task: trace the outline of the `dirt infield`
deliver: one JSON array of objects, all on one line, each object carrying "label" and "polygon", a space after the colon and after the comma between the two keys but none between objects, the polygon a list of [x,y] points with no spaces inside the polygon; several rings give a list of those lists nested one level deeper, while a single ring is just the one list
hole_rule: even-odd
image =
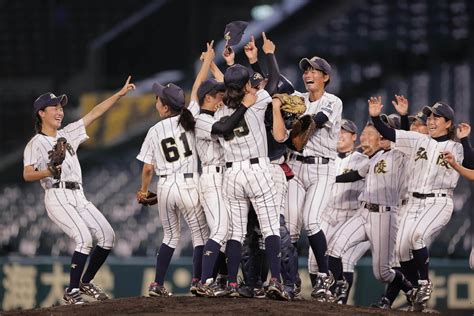
[{"label": "dirt infield", "polygon": [[139,315],[168,314],[218,315],[226,314],[241,315],[251,314],[280,315],[284,314],[290,316],[308,314],[341,315],[363,315],[367,314],[390,315],[403,315],[408,313],[400,311],[386,311],[373,308],[359,307],[316,302],[307,300],[295,302],[283,302],[264,299],[222,298],[217,299],[205,298],[198,298],[186,296],[178,296],[180,297],[162,298],[136,297],[114,299],[102,302],[96,302],[75,306],[61,306],[24,311],[6,312],[2,315],[64,315],[116,315],[135,314]]}]

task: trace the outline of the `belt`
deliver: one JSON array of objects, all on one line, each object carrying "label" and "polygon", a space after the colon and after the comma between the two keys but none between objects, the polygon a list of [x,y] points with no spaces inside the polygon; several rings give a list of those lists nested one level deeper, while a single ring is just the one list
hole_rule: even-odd
[{"label": "belt", "polygon": [[423,199],[434,197],[446,197],[449,195],[445,193],[434,193],[424,194],[416,192],[414,192],[413,191],[412,196],[416,198]]},{"label": "belt", "polygon": [[76,182],[69,182],[65,181],[67,182],[59,182],[53,183],[52,187],[55,188],[61,188],[73,190],[80,190],[81,188],[80,184]]},{"label": "belt", "polygon": [[[194,174],[192,173],[184,173],[183,176],[185,178],[193,178],[194,176]],[[158,178],[167,178],[169,176],[175,176],[174,174],[172,175],[159,175]]]},{"label": "belt", "polygon": [[331,159],[323,157],[307,156],[303,156],[294,154],[290,154],[290,159],[294,158],[296,160],[301,162],[305,164],[328,164],[330,160]]},{"label": "belt", "polygon": [[[259,158],[257,157],[258,158],[253,158],[249,159],[250,164],[258,164],[259,162]],[[226,168],[231,168],[233,164],[233,162],[226,162]]]},{"label": "belt", "polygon": [[367,209],[371,212],[387,212],[391,210],[391,208],[386,206],[378,205],[379,204],[364,203],[364,207]]}]

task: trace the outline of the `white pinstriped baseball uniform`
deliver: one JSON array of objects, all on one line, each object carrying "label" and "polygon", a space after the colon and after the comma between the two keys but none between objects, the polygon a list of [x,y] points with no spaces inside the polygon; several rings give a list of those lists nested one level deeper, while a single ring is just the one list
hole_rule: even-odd
[{"label": "white pinstriped baseball uniform", "polygon": [[158,209],[164,232],[163,243],[175,249],[180,239],[180,214],[182,214],[191,232],[193,247],[204,245],[210,235],[206,222],[205,216],[199,201],[197,163],[197,153],[194,132],[186,132],[182,126],[178,124],[179,116],[173,116],[162,120],[150,128],[140,150],[137,159],[145,163],[153,165],[156,174],[159,178],[157,184]]},{"label": "white pinstriped baseball uniform", "polygon": [[[51,177],[47,177],[40,180],[41,185],[45,190],[45,204],[48,216],[55,223],[70,237],[74,239],[76,243],[75,251],[88,255],[92,249],[93,237],[97,239],[98,245],[105,249],[110,249],[114,246],[115,237],[113,229],[101,212],[85,197],[82,186],[82,178],[81,169],[77,155],[77,150],[80,144],[89,138],[82,119],[68,125],[57,131],[56,138],[39,133],[30,140],[24,151],[24,166],[32,166],[37,170],[45,170],[49,161],[48,153],[60,137],[65,137],[73,149],[67,151],[65,159],[62,164],[62,169],[59,189],[52,186],[59,181]],[[80,189],[65,189],[65,182],[79,183]]]},{"label": "white pinstriped baseball uniform", "polygon": [[[223,199],[222,190],[222,186],[225,163],[223,149],[219,141],[217,136],[211,136],[212,126],[216,121],[211,113],[204,112],[197,115],[195,128],[196,144],[196,148],[202,164],[202,172],[199,182],[199,186],[200,200],[205,212],[207,221],[210,231],[210,236],[209,238],[222,245],[227,241],[229,227],[228,216]],[[192,101],[189,107],[194,109],[198,104],[196,101]]]},{"label": "white pinstriped baseball uniform", "polygon": [[394,150],[385,151],[381,149],[371,157],[366,168],[358,171],[361,176],[365,176],[366,181],[364,189],[359,197],[362,205],[354,216],[347,221],[336,233],[328,247],[328,254],[339,259],[351,247],[361,242],[370,240],[374,275],[379,280],[386,283],[392,282],[395,277],[395,272],[391,267],[395,251],[395,246],[397,227],[397,212],[403,180],[406,170],[403,166],[404,156],[401,152]]},{"label": "white pinstriped baseball uniform", "polygon": [[[322,216],[322,228],[325,234],[328,244],[330,243],[338,229],[350,218],[356,213],[360,206],[360,202],[358,198],[365,186],[365,181],[363,179],[358,181],[345,183],[335,183],[332,188],[331,196],[328,202],[327,207]],[[338,156],[335,161],[335,167],[337,176],[351,171],[357,171],[367,166],[369,158],[360,152],[354,151],[342,158]],[[354,272],[355,263],[363,256],[370,246],[370,242],[366,241],[356,245],[344,253],[342,257],[343,269],[344,272]],[[315,274],[319,271],[314,255],[310,247],[309,251],[308,268],[310,273]]]},{"label": "white pinstriped baseball uniform", "polygon": [[[308,236],[314,235],[320,231],[321,227],[321,216],[323,211],[326,207],[330,194],[331,187],[335,181],[335,169],[334,160],[337,155],[337,143],[341,125],[342,105],[342,101],[335,95],[325,92],[320,99],[313,102],[309,102],[309,93],[300,94],[304,97],[306,108],[305,114],[315,114],[322,111],[329,119],[322,128],[317,128],[316,132],[309,140],[302,154],[305,157],[316,157],[316,163],[310,164],[296,160],[296,155],[301,155],[294,152],[290,155],[288,163],[296,176],[289,181],[288,187],[287,204],[285,215],[287,226],[290,232],[292,242],[296,242],[299,238],[301,228],[303,227],[306,231]],[[328,163],[324,164],[319,161],[320,158],[329,158]]]},{"label": "white pinstriped baseball uniform", "polygon": [[[463,149],[461,144],[450,140],[439,142],[426,135],[414,132],[396,130],[396,141],[393,147],[405,153],[413,165],[412,171],[409,177],[409,182],[408,186],[409,198],[405,213],[400,221],[399,231],[397,235],[397,251],[401,261],[409,261],[411,257],[410,250],[416,250],[424,248],[429,240],[449,222],[453,209],[452,195],[460,175],[448,165],[443,159],[442,151],[451,151],[458,162],[463,160]],[[415,198],[413,193],[446,195],[424,198]]]},{"label": "white pinstriped baseball uniform", "polygon": [[[224,176],[223,194],[229,212],[230,234],[229,238],[242,243],[247,228],[249,200],[253,205],[256,212],[264,239],[272,235],[279,235],[279,205],[277,205],[277,194],[273,180],[269,172],[270,164],[268,156],[267,138],[264,120],[265,111],[271,100],[270,95],[264,90],[258,90],[256,103],[246,111],[243,119],[230,135],[226,135],[218,138],[223,147],[227,167]],[[216,112],[216,120],[231,115],[235,110],[225,106]]]}]

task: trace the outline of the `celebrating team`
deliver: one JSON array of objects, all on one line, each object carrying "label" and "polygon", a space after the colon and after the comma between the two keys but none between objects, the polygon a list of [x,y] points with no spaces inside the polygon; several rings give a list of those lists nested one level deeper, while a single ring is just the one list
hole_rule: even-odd
[{"label": "celebrating team", "polygon": [[[371,97],[368,102],[371,119],[363,129],[357,146],[358,128],[353,122],[342,118],[342,100],[325,90],[331,79],[332,67],[321,57],[303,58],[299,64],[307,93],[298,93],[280,72],[275,57],[275,44],[262,33],[264,52],[269,74],[264,75],[257,61],[257,49],[254,38],[244,47],[252,69],[234,63],[235,52],[227,46],[223,54],[228,66],[223,75],[213,61],[215,55],[212,41],[201,56],[202,64],[191,93],[191,102],[186,106],[184,91],[174,84],[153,84],[160,121],[150,128],[137,157],[143,164],[141,187],[137,195],[139,201],[148,194],[153,172],[158,178],[156,190],[158,209],[165,236],[157,254],[155,279],[149,288],[149,296],[171,296],[164,286],[165,275],[180,237],[180,219],[182,214],[191,232],[194,250],[191,292],[199,296],[248,296],[236,280],[241,261],[246,284],[255,278],[263,282],[252,282],[250,296],[264,295],[272,299],[285,300],[298,299],[300,290],[296,251],[301,229],[305,231],[310,245],[308,266],[313,287],[311,296],[318,301],[346,303],[352,283],[355,263],[369,248],[372,252],[374,276],[389,286],[376,307],[389,308],[402,289],[412,310],[424,310],[433,290],[429,276],[429,244],[437,232],[447,224],[453,211],[452,195],[460,173],[472,178],[474,156],[468,140],[470,126],[464,123],[455,128],[453,110],[447,103],[437,102],[431,107],[425,106],[414,116],[408,116],[408,101],[402,96],[395,96],[394,106],[399,115],[383,115],[381,97]],[[46,192],[47,215],[78,243],[72,260],[71,283],[64,296],[67,304],[83,303],[80,292],[103,300],[107,296],[92,280],[114,244],[114,233],[107,221],[83,194],[79,164],[75,152],[80,143],[86,139],[85,127],[111,107],[115,101],[135,87],[127,81],[121,91],[80,120],[59,130],[65,98],[48,94],[35,101],[35,114],[40,122],[38,133],[25,149],[24,176],[27,181],[41,180]],[[282,116],[280,98],[272,98],[277,92],[301,96],[316,127],[303,150],[297,152],[290,139],[291,123]],[[58,136],[64,136],[73,147],[64,163],[53,171],[47,163],[48,150],[58,141]],[[84,277],[82,272],[92,246],[91,233],[99,239]],[[259,251],[265,253],[270,279],[266,280],[268,273],[253,256]],[[246,249],[254,232],[256,249]],[[52,178],[53,172],[59,172],[59,177]],[[214,79],[207,79],[209,71]]]}]

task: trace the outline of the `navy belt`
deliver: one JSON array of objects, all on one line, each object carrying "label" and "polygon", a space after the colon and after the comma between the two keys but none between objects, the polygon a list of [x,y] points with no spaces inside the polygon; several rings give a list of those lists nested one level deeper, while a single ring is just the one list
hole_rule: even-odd
[{"label": "navy belt", "polygon": [[[193,178],[194,174],[192,173],[184,173],[183,176],[185,178]],[[167,178],[169,176],[175,176],[173,175],[160,175],[157,177],[162,178]]]},{"label": "navy belt", "polygon": [[55,188],[63,188],[73,190],[80,190],[80,184],[76,182],[69,182],[65,181],[67,182],[59,182],[53,183],[52,187]]},{"label": "navy belt", "polygon": [[[257,157],[258,158],[253,158],[249,159],[250,164],[258,164],[259,162],[259,158]],[[226,166],[227,168],[231,168],[233,164],[233,162],[226,162]]]},{"label": "navy belt", "polygon": [[322,157],[308,156],[304,156],[293,154],[292,155],[291,153],[290,158],[294,157],[295,159],[296,160],[301,162],[305,164],[317,164],[315,163],[324,164],[328,164],[330,160],[329,158]]},{"label": "navy belt", "polygon": [[434,197],[447,197],[448,195],[449,194],[441,193],[434,193],[424,194],[416,192],[414,192],[413,191],[412,196],[416,198],[423,199]]},{"label": "navy belt", "polygon": [[387,211],[387,212],[391,210],[391,208],[386,206],[379,205],[377,204],[365,203],[364,207],[371,212],[380,212]]}]

